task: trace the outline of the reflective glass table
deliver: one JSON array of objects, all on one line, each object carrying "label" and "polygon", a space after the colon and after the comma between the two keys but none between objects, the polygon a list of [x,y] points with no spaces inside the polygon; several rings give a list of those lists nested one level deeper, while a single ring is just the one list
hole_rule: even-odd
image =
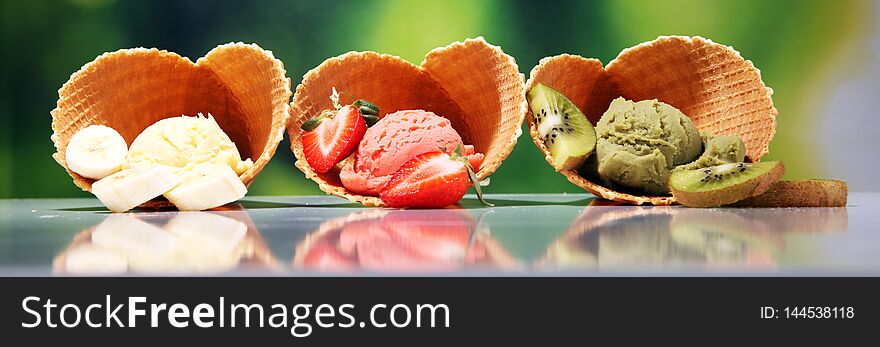
[{"label": "reflective glass table", "polygon": [[880,276],[880,193],[851,193],[847,208],[740,209],[736,208],[695,209],[680,207],[623,206],[585,194],[535,195],[489,195],[496,206],[484,209],[469,195],[459,207],[439,210],[401,210],[365,208],[331,196],[251,197],[218,211],[200,212],[151,211],[111,215],[95,199],[0,200],[0,276],[142,275],[305,276],[776,276]]}]

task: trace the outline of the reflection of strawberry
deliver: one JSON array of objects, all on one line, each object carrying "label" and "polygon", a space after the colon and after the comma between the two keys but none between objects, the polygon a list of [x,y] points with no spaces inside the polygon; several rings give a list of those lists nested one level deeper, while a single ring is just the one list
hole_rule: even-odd
[{"label": "reflection of strawberry", "polygon": [[357,269],[357,264],[355,260],[349,258],[340,253],[334,246],[323,240],[314,244],[309,250],[303,261],[303,265],[317,270],[340,271],[345,271]]},{"label": "reflection of strawberry", "polygon": [[462,148],[459,144],[451,155],[446,153],[444,148],[437,152],[431,152],[418,155],[401,166],[380,193],[380,199],[390,207],[439,208],[451,205],[459,201],[466,192],[472,182],[475,186],[478,196],[483,201],[476,177],[466,157],[462,156]]},{"label": "reflection of strawberry", "polygon": [[475,222],[469,215],[459,210],[430,210],[426,211],[393,211],[382,218],[383,227],[393,239],[403,247],[414,253],[426,258],[438,260],[472,261],[485,256],[485,250],[480,243],[471,244],[472,233],[476,227]]},{"label": "reflection of strawberry", "polygon": [[319,173],[324,173],[328,171],[335,165],[350,155],[358,146],[366,131],[367,126],[359,109],[351,105],[342,106],[334,115],[329,111],[330,116],[314,118],[308,122],[311,129],[303,133],[301,139],[305,156],[312,169]]},{"label": "reflection of strawberry", "polygon": [[457,209],[439,209],[441,210],[385,211],[381,213],[357,214],[340,219],[329,221],[313,235],[309,237],[305,247],[298,246],[294,264],[313,269],[334,271],[361,270],[389,272],[419,272],[452,271],[469,267],[496,266],[514,266],[516,262],[487,235],[481,235],[477,229],[477,222],[465,211]]},{"label": "reflection of strawberry", "polygon": [[378,220],[372,219],[357,220],[346,223],[339,234],[338,239],[338,249],[344,254],[348,256],[357,256],[357,244],[367,242],[385,234],[385,232],[377,221]]},{"label": "reflection of strawberry", "polygon": [[345,224],[339,233],[336,250],[342,255],[354,260],[364,269],[379,271],[449,271],[460,267],[465,262],[486,256],[482,246],[474,246],[477,252],[469,251],[471,230],[474,226],[473,220],[467,214],[460,211],[444,210],[432,211],[395,211],[381,218],[373,218],[352,221]]}]

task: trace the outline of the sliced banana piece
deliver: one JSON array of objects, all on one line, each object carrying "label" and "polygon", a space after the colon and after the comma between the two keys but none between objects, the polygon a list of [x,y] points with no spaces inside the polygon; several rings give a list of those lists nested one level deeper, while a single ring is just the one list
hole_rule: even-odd
[{"label": "sliced banana piece", "polygon": [[247,193],[247,189],[238,176],[227,164],[205,163],[197,165],[191,170],[182,176],[181,182],[174,188],[166,192],[164,196],[180,210],[185,211],[195,211],[204,210],[224,205],[242,198]]},{"label": "sliced banana piece", "polygon": [[125,140],[115,129],[102,125],[92,125],[79,131],[71,137],[65,153],[68,168],[81,176],[98,180],[120,171],[128,153],[128,146]]},{"label": "sliced banana piece", "polygon": [[166,167],[159,165],[152,165],[148,166],[140,166],[124,170],[97,181],[92,186],[92,193],[109,209],[114,212],[122,212],[127,211],[163,194],[173,188],[181,182],[181,178]]}]

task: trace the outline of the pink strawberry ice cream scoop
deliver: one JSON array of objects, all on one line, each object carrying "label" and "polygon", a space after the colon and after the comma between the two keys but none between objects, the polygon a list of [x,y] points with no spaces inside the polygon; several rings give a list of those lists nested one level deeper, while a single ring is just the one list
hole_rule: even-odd
[{"label": "pink strawberry ice cream scoop", "polygon": [[474,170],[478,170],[483,159],[483,154],[476,153],[473,146],[463,144],[460,136],[452,127],[450,121],[431,112],[422,110],[404,110],[388,114],[367,130],[355,154],[354,160],[349,160],[340,173],[340,179],[344,187],[350,191],[357,194],[377,196],[396,171],[405,163],[416,156],[425,153],[438,151],[440,147],[446,148],[449,153],[458,145],[463,145],[463,151]]}]

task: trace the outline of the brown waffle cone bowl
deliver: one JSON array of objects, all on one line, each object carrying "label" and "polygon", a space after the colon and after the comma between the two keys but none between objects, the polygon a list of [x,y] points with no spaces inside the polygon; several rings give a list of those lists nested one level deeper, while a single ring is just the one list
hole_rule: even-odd
[{"label": "brown waffle cone bowl", "polygon": [[[103,54],[74,73],[60,90],[56,108],[51,111],[53,132],[52,139],[56,148],[53,158],[68,171],[75,184],[88,192],[94,180],[82,177],[71,171],[66,165],[65,154],[68,141],[77,131],[94,124],[106,125],[118,131],[129,144],[147,127],[162,119],[181,115],[212,114],[218,123],[236,145],[243,158],[252,158],[254,166],[239,177],[248,186],[271,158],[283,137],[284,129],[289,116],[290,83],[282,63],[267,51],[254,44],[230,43],[216,47],[195,63],[175,53],[157,49],[133,48]],[[152,206],[161,205],[162,201],[157,200],[144,205]]]},{"label": "brown waffle cone bowl", "polygon": [[494,172],[511,152],[521,132],[520,128],[527,108],[523,78],[514,59],[495,46],[480,38],[455,43],[429,51],[420,67],[398,57],[372,52],[350,52],[328,59],[304,75],[302,83],[296,89],[291,109],[292,116],[288,128],[292,150],[297,159],[296,166],[310,179],[318,183],[321,191],[369,206],[383,206],[378,197],[355,194],[345,189],[339,178],[340,165],[323,174],[316,173],[306,161],[301,142],[301,123],[332,107],[329,96],[333,87],[359,98],[368,100],[378,105],[381,111],[380,117],[399,110],[423,109],[447,118],[466,144],[474,145],[476,151],[484,154],[485,158],[477,173],[478,178],[484,179]]},{"label": "brown waffle cone bowl", "polygon": [[[772,89],[766,87],[757,68],[732,48],[701,37],[665,36],[624,50],[604,68],[600,61],[567,54],[544,58],[532,69],[526,90],[538,83],[542,83],[564,94],[581,109],[594,126],[613,100],[620,96],[634,101],[656,99],[676,107],[693,120],[699,130],[721,135],[739,135],[745,144],[747,161],[756,162],[769,151],[769,144],[775,133],[777,111],[771,99]],[[672,196],[641,196],[613,190],[592,181],[577,170],[562,170],[562,174],[572,183],[602,198],[634,204],[670,205],[677,202]],[[532,139],[544,154],[548,163],[552,163],[549,151],[540,138],[533,116],[529,113],[527,118]]]}]

